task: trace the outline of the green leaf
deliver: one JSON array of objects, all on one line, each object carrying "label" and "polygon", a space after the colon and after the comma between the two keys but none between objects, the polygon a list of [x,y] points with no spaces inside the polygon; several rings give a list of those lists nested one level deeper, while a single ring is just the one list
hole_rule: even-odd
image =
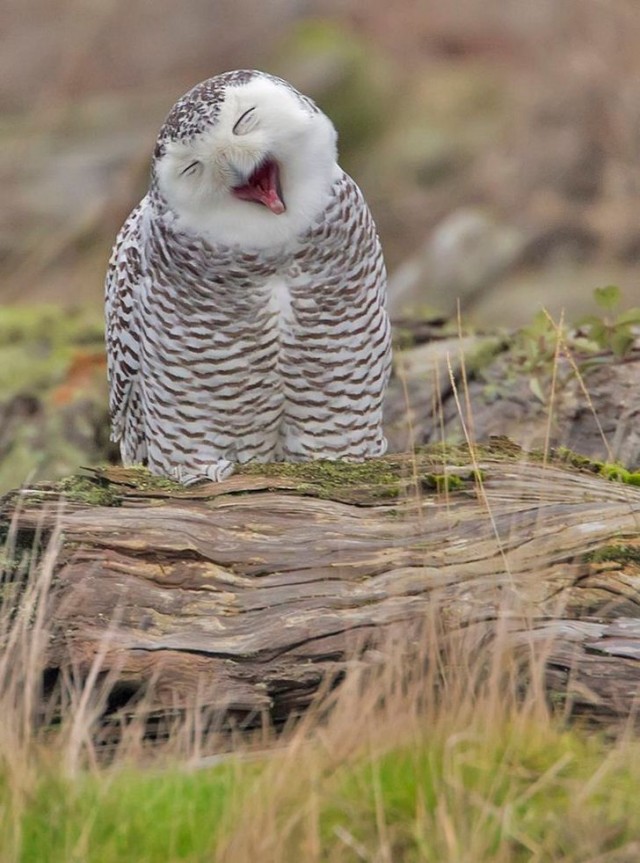
[{"label": "green leaf", "polygon": [[595,320],[591,325],[589,331],[590,338],[602,347],[606,347],[608,343],[609,330],[601,320]]},{"label": "green leaf", "polygon": [[615,325],[624,324],[640,324],[640,308],[636,307],[627,310],[616,317]]},{"label": "green leaf", "polygon": [[581,328],[586,326],[590,327],[594,325],[602,325],[602,319],[595,315],[587,315],[580,318],[576,321],[576,327]]},{"label": "green leaf", "polygon": [[523,328],[523,332],[528,336],[533,337],[544,336],[553,332],[553,329],[548,318],[542,310],[536,313],[531,323],[527,327]]},{"label": "green leaf", "polygon": [[630,330],[625,328],[617,330],[611,337],[610,342],[611,351],[619,358],[623,357],[628,351],[634,341],[634,337]]},{"label": "green leaf", "polygon": [[529,379],[529,387],[534,396],[543,404],[545,403],[545,398],[539,381],[537,377],[533,377]]},{"label": "green leaf", "polygon": [[621,292],[618,286],[613,285],[609,285],[601,288],[596,288],[594,291],[594,297],[598,306],[606,310],[611,310],[620,303],[621,296]]},{"label": "green leaf", "polygon": [[601,347],[595,339],[585,336],[575,336],[572,341],[572,347],[577,351],[585,353],[593,353],[601,350]]}]

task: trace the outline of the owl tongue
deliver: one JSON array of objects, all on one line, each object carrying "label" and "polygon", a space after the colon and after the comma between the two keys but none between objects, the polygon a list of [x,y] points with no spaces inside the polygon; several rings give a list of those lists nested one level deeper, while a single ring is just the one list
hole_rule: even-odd
[{"label": "owl tongue", "polygon": [[275,161],[268,159],[258,166],[249,177],[245,185],[233,187],[234,195],[243,200],[254,201],[265,206],[275,214],[282,214],[286,209],[282,196],[279,177],[279,166]]}]

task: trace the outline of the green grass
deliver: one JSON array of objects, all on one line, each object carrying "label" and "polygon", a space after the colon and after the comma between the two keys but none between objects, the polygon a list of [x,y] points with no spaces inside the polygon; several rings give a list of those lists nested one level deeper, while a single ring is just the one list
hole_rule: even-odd
[{"label": "green grass", "polygon": [[[338,851],[339,837],[352,836],[355,844],[373,859],[376,848],[386,843],[393,861],[492,861],[584,861],[591,854],[610,852],[640,837],[640,812],[634,802],[640,776],[638,760],[630,763],[614,757],[607,767],[607,746],[574,733],[548,733],[540,736],[532,727],[527,733],[505,731],[505,738],[489,740],[482,734],[462,734],[439,744],[397,750],[349,770],[321,817],[325,848],[336,848],[326,858],[344,861],[357,860],[356,855]],[[605,771],[601,780],[597,779],[599,769]],[[595,776],[596,780],[590,790],[589,781]]]},{"label": "green grass", "polygon": [[[640,751],[637,743],[612,745],[597,735],[564,730],[552,723],[523,723],[516,717],[489,730],[484,721],[464,730],[451,723],[439,723],[432,734],[424,727],[420,738],[386,747],[367,743],[340,764],[316,740],[258,763],[232,760],[214,768],[192,771],[129,768],[62,780],[45,772],[20,804],[21,849],[12,855],[7,818],[0,859],[29,863],[140,863],[277,861],[391,861],[395,863],[523,863],[527,861],[578,863],[589,860],[631,861],[639,859],[640,817],[637,795],[640,784]],[[10,810],[10,787],[5,783],[2,799],[5,816]]]},{"label": "green grass", "polygon": [[[170,769],[165,772],[132,769],[66,780],[49,776],[39,780],[25,802],[21,822],[21,849],[14,859],[28,863],[86,863],[122,863],[128,861],[151,863],[158,861],[208,861],[225,812],[234,799],[239,786],[250,787],[249,773],[232,766],[187,773]],[[6,834],[0,859],[5,860],[10,839]]]}]

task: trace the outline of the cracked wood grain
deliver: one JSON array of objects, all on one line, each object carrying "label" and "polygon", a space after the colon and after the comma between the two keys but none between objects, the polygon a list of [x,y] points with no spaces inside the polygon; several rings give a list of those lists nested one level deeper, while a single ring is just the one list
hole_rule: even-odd
[{"label": "cracked wood grain", "polygon": [[[281,715],[306,707],[326,677],[344,672],[355,647],[380,648],[387,633],[400,625],[410,639],[436,606],[446,629],[475,631],[478,646],[488,638],[497,619],[507,620],[512,644],[547,644],[548,690],[570,692],[574,709],[611,719],[631,712],[640,684],[640,489],[556,464],[487,458],[451,471],[476,477],[450,493],[425,492],[419,477],[424,468],[407,458],[397,497],[369,498],[366,485],[350,492],[357,504],[334,499],[288,479],[239,478],[185,492],[139,490],[105,471],[99,481],[119,488],[120,506],[50,503],[50,498],[23,493],[15,519],[24,536],[60,523],[63,541],[57,565],[49,666],[88,669],[105,638],[109,639],[104,662],[120,683],[135,692],[153,682],[152,703],[156,708],[186,706],[197,699],[219,711]],[[610,547],[612,558],[595,562],[594,553]],[[5,504],[5,520],[16,504]],[[617,561],[615,549],[627,549]]]}]

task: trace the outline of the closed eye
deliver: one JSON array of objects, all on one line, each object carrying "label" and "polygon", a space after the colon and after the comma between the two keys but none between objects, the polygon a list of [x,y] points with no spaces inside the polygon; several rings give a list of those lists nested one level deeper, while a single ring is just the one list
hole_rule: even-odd
[{"label": "closed eye", "polygon": [[185,167],[180,173],[180,176],[185,176],[193,174],[200,166],[200,163],[197,159]]},{"label": "closed eye", "polygon": [[233,126],[232,133],[238,135],[247,132],[254,126],[257,119],[253,112],[255,111],[255,106],[254,106],[243,113]]}]

